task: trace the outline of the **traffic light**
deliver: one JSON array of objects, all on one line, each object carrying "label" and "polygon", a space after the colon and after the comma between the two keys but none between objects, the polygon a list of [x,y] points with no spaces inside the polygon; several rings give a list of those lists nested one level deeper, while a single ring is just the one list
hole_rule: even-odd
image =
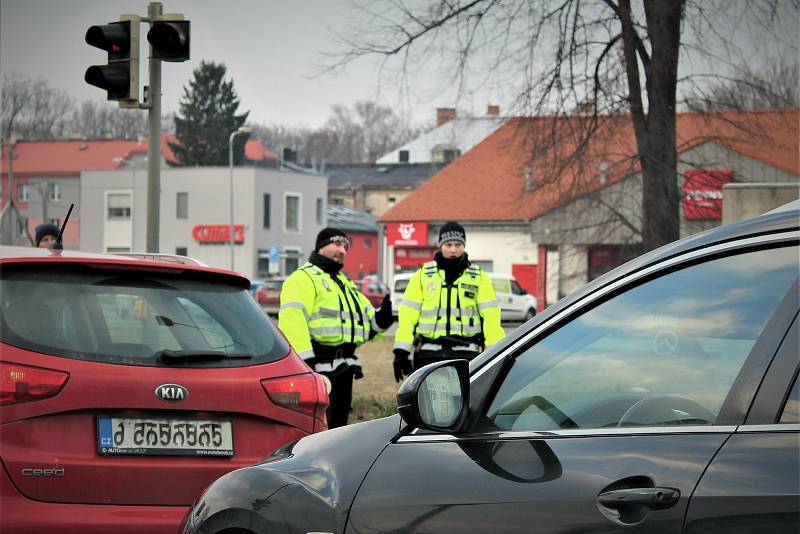
[{"label": "traffic light", "polygon": [[85,41],[92,46],[108,51],[107,65],[92,65],[86,70],[85,77],[86,82],[107,91],[107,100],[132,100],[138,102],[139,86],[139,32],[140,18],[134,16],[129,20],[124,20],[103,25],[91,26],[86,32]]},{"label": "traffic light", "polygon": [[182,62],[190,59],[190,21],[180,20],[159,20],[153,21],[152,26],[147,35],[147,39],[152,47],[152,58],[170,62]]}]

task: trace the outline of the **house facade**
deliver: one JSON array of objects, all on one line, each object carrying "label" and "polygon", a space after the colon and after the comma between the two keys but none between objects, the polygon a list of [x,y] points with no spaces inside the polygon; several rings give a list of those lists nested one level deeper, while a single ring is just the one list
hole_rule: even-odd
[{"label": "house facade", "polygon": [[[544,305],[549,304],[623,262],[641,253],[642,181],[633,131],[629,116],[600,117],[522,118],[512,119],[477,146],[442,170],[378,221],[387,228],[382,264],[385,278],[398,270],[414,268],[411,264],[400,265],[398,259],[409,254],[388,230],[394,225],[425,224],[428,246],[434,245],[439,226],[448,220],[457,220],[466,227],[469,257],[492,270],[516,275],[522,285]],[[715,115],[679,114],[677,123],[679,161],[677,183],[682,195],[680,210],[681,236],[689,235],[721,224],[723,186],[738,182],[800,183],[800,109],[757,112],[734,112]],[[580,142],[589,127],[594,133],[587,142]]]}]

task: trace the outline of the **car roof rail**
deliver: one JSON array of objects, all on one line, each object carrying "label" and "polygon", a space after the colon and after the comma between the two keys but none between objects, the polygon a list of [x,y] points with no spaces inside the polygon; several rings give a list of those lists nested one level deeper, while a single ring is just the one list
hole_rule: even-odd
[{"label": "car roof rail", "polygon": [[206,263],[200,260],[186,256],[172,254],[150,253],[135,253],[128,252],[124,253],[114,253],[114,255],[128,257],[145,260],[180,264],[187,265],[193,265],[203,267],[209,267]]}]

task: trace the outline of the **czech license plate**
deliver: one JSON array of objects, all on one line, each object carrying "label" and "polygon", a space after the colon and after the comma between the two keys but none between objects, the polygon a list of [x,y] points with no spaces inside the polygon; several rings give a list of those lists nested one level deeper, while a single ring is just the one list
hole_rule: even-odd
[{"label": "czech license plate", "polygon": [[234,455],[232,422],[225,420],[205,420],[166,418],[143,418],[109,417],[100,416],[98,420],[98,453],[109,455],[170,455],[193,456],[214,456],[229,457]]}]

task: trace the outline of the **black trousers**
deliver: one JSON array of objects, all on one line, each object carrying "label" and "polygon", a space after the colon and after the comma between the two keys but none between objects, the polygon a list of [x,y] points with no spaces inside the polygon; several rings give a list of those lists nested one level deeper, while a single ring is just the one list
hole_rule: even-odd
[{"label": "black trousers", "polygon": [[351,408],[353,379],[354,375],[353,368],[350,367],[344,370],[331,373],[320,373],[327,376],[331,382],[331,390],[329,394],[329,406],[326,413],[329,428],[334,428],[347,425],[349,414]]},{"label": "black trousers", "polygon": [[413,359],[413,367],[415,371],[428,364],[445,360],[458,359],[465,359],[470,360],[477,356],[479,352],[463,350],[453,350],[452,347],[443,346],[441,350],[423,350],[417,349],[414,354]]}]

